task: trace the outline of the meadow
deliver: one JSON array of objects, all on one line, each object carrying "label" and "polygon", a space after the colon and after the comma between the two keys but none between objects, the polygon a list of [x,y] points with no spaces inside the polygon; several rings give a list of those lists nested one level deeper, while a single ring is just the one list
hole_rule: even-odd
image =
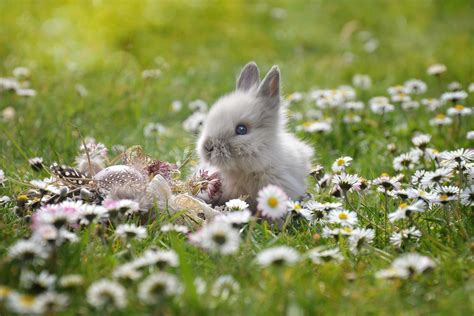
[{"label": "meadow", "polygon": [[[474,100],[474,11],[471,1],[347,1],[201,1],[61,1],[5,0],[0,5],[0,314],[117,315],[179,314],[200,315],[472,315],[474,311],[473,218],[474,188],[474,127],[471,108]],[[195,195],[210,188],[216,179],[192,176],[197,163],[196,141],[210,107],[220,96],[234,89],[240,69],[249,61],[257,62],[263,74],[276,64],[282,73],[282,106],[288,110],[288,129],[315,149],[314,170],[308,177],[308,194],[300,201],[289,201],[273,187],[279,205],[285,205],[278,225],[268,217],[251,217],[242,199],[214,209],[200,202]],[[100,189],[88,179],[104,168],[123,163],[146,173],[146,184],[123,200],[119,193]],[[76,171],[83,183],[69,174]]]}]

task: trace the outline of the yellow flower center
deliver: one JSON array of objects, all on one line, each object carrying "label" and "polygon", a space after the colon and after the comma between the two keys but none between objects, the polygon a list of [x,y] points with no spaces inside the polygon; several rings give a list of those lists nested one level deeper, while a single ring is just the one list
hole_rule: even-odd
[{"label": "yellow flower center", "polygon": [[406,203],[401,203],[399,206],[399,208],[404,209],[408,207],[408,204]]},{"label": "yellow flower center", "polygon": [[11,291],[8,287],[2,286],[0,286],[0,298],[8,296],[11,292]]},{"label": "yellow flower center", "polygon": [[345,161],[344,159],[338,159],[337,161],[337,165],[341,166],[344,165]]},{"label": "yellow flower center", "polygon": [[294,209],[301,209],[301,205],[298,203],[297,202],[294,206]]},{"label": "yellow flower center", "polygon": [[447,201],[449,199],[448,195],[444,194],[441,194],[440,196],[440,200],[443,201]]},{"label": "yellow flower center", "polygon": [[275,197],[271,197],[267,200],[267,204],[272,208],[274,208],[278,206],[278,199]]},{"label": "yellow flower center", "polygon": [[349,227],[344,227],[342,230],[347,233],[351,233],[352,231],[353,230]]},{"label": "yellow flower center", "polygon": [[20,299],[19,299],[21,304],[25,306],[32,306],[35,302],[35,297],[30,295],[21,295]]},{"label": "yellow flower center", "polygon": [[454,106],[455,109],[459,111],[463,110],[464,108],[464,106],[460,104],[458,104]]},{"label": "yellow flower center", "polygon": [[348,215],[345,213],[341,213],[338,215],[339,219],[344,220],[348,218]]},{"label": "yellow flower center", "polygon": [[445,117],[445,115],[441,113],[437,114],[435,118],[438,119],[444,119]]},{"label": "yellow flower center", "polygon": [[389,177],[389,174],[385,172],[384,172],[380,175],[383,177]]}]

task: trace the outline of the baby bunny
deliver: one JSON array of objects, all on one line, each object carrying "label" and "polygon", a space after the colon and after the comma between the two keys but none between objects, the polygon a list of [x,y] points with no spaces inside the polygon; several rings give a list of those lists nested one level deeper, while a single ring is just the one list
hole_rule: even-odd
[{"label": "baby bunny", "polygon": [[231,199],[243,196],[249,196],[248,202],[254,211],[256,208],[256,200],[259,190],[269,184],[277,185],[283,189],[291,199],[297,199],[305,195],[306,185],[306,179],[309,173],[313,149],[286,130],[286,117],[280,105],[280,72],[278,66],[273,66],[260,84],[258,65],[251,61],[243,68],[237,81],[236,90],[220,98],[210,110],[197,144],[197,151],[201,161],[200,168],[219,172],[222,182],[222,193],[217,200],[209,201],[215,204],[222,204]]}]

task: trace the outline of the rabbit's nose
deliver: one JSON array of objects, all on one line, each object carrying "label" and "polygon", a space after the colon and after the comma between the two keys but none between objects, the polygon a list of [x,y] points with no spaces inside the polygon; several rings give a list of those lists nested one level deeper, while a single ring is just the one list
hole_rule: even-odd
[{"label": "rabbit's nose", "polygon": [[209,153],[213,151],[214,147],[211,141],[209,141],[209,140],[205,142],[204,145],[205,150]]}]

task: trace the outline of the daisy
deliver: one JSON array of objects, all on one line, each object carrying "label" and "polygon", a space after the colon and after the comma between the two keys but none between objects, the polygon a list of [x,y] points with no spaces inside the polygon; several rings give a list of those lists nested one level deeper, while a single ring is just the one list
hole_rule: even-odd
[{"label": "daisy", "polygon": [[343,261],[344,259],[339,249],[340,248],[331,248],[323,246],[315,248],[314,248],[308,251],[305,255],[308,259],[309,259],[315,264],[321,264],[332,261],[339,262]]},{"label": "daisy", "polygon": [[328,133],[332,131],[332,122],[329,120],[324,120],[322,121],[311,121],[303,123],[301,127],[301,129],[307,132],[312,133]]},{"label": "daisy", "polygon": [[293,265],[300,260],[300,255],[294,248],[286,246],[277,246],[275,247],[268,248],[258,253],[256,257],[256,261],[258,265],[264,268],[271,266]]},{"label": "daisy", "polygon": [[198,231],[189,236],[191,242],[206,250],[213,252],[217,252],[226,255],[235,253],[239,250],[240,240],[239,232],[229,224],[225,224],[221,222],[216,221],[205,225]]},{"label": "daisy", "polygon": [[463,148],[455,150],[454,151],[442,152],[439,156],[441,160],[441,164],[444,165],[454,164],[459,165],[462,163],[466,163],[473,162],[474,160],[474,150],[472,149],[461,149]]},{"label": "daisy", "polygon": [[162,73],[162,70],[158,69],[146,69],[142,71],[142,78],[145,79],[153,79],[161,77]]},{"label": "daisy", "polygon": [[354,111],[358,110],[362,110],[364,107],[364,103],[360,101],[349,101],[344,104],[344,107],[348,110]]},{"label": "daisy", "polygon": [[92,222],[97,222],[107,217],[107,210],[105,207],[98,205],[83,204],[80,209],[79,212],[80,224],[83,225],[88,225]]},{"label": "daisy", "polygon": [[371,103],[370,106],[371,111],[376,114],[383,114],[388,113],[394,111],[395,107],[391,104],[387,103]]},{"label": "daisy", "polygon": [[463,91],[455,91],[453,92],[446,92],[441,95],[441,100],[445,101],[449,101],[455,103],[461,100],[463,100],[467,98],[468,96],[467,92]]},{"label": "daisy", "polygon": [[400,178],[401,180],[401,176],[391,177],[387,174],[382,174],[381,176],[373,180],[372,184],[379,187],[376,189],[380,192],[388,192],[396,190],[397,190],[401,187]]},{"label": "daisy", "polygon": [[447,115],[452,116],[457,116],[455,115],[463,116],[467,116],[472,114],[472,109],[468,107],[466,107],[460,104],[455,105],[455,106],[448,108],[447,113]]},{"label": "daisy", "polygon": [[400,248],[406,243],[410,241],[416,242],[420,239],[421,235],[420,231],[414,227],[409,227],[411,228],[400,230],[402,231],[397,232],[393,232],[391,236],[390,237],[390,243],[395,246],[399,248]]},{"label": "daisy", "polygon": [[422,94],[426,92],[427,91],[427,87],[426,83],[420,80],[416,79],[412,79],[405,82],[404,85],[407,90],[408,93],[413,94]]},{"label": "daisy", "polygon": [[43,311],[39,309],[39,305],[37,303],[37,297],[29,294],[23,294],[15,292],[11,292],[8,297],[7,305],[10,311],[20,314],[29,315],[33,315],[42,313]]},{"label": "daisy", "polygon": [[430,125],[435,126],[449,125],[452,124],[452,119],[441,113],[439,114],[437,114],[434,118],[429,121]]},{"label": "daisy", "polygon": [[471,82],[468,87],[468,91],[469,93],[473,93],[474,91],[474,82]]},{"label": "daisy", "polygon": [[122,238],[123,240],[127,241],[135,238],[138,239],[145,239],[147,236],[147,232],[145,227],[134,225],[136,224],[122,224],[118,226],[117,227],[115,231],[115,235]]},{"label": "daisy", "polygon": [[343,117],[343,122],[348,124],[359,123],[362,121],[362,118],[358,115],[351,113],[349,113]]},{"label": "daisy", "polygon": [[106,209],[108,214],[112,217],[113,217],[119,214],[126,215],[128,215],[136,213],[140,211],[140,204],[137,202],[133,200],[127,199],[115,200],[110,198],[106,198],[102,203],[102,204]]},{"label": "daisy", "polygon": [[188,132],[194,133],[198,133],[201,129],[207,117],[207,113],[196,111],[198,112],[195,112],[186,119],[182,124],[183,129]]},{"label": "daisy", "polygon": [[39,157],[33,157],[35,158],[30,158],[28,161],[30,165],[31,168],[35,171],[39,171],[43,169],[44,167],[43,162],[43,158]]},{"label": "daisy", "polygon": [[471,140],[473,140],[474,138],[474,130],[472,131],[468,131],[466,135],[466,139]]},{"label": "daisy", "polygon": [[144,136],[148,138],[153,137],[157,137],[165,133],[167,130],[165,126],[159,123],[149,123],[145,126],[144,131]]},{"label": "daisy", "polygon": [[183,105],[181,101],[179,100],[173,100],[171,104],[171,108],[172,112],[179,112],[182,108]]},{"label": "daisy", "polygon": [[388,267],[390,268],[379,270],[375,275],[376,278],[387,279],[404,279],[408,278],[409,274],[405,269],[396,268],[392,267]]},{"label": "daisy", "polygon": [[356,225],[358,220],[357,218],[357,214],[354,212],[346,210],[334,210],[329,213],[328,220],[331,223],[335,224],[339,224],[343,226],[352,226]]},{"label": "daisy", "polygon": [[402,103],[411,102],[412,100],[410,96],[410,95],[404,93],[401,93],[397,94],[391,95],[391,101],[394,102],[398,102]]},{"label": "daisy", "polygon": [[323,230],[322,235],[324,238],[333,237],[337,240],[339,239],[339,236],[349,236],[351,235],[353,230],[352,227],[348,226],[345,226],[340,228],[336,228],[332,229],[326,226],[322,228],[324,229]]},{"label": "daisy", "polygon": [[200,99],[198,99],[191,101],[188,105],[188,107],[191,111],[196,112],[202,112],[202,113],[207,111],[208,107],[206,102]]},{"label": "daisy", "polygon": [[394,158],[393,162],[393,166],[396,171],[407,170],[413,169],[419,162],[419,156],[418,156],[412,152],[408,152],[400,155]]},{"label": "daisy", "polygon": [[420,182],[421,186],[425,188],[431,187],[434,185],[441,185],[441,184],[449,181],[452,176],[453,171],[451,169],[447,168],[439,168],[432,172],[425,172]]},{"label": "daisy", "polygon": [[437,200],[437,195],[420,188],[419,189],[409,188],[407,190],[409,197],[409,198],[424,202],[427,206],[431,204]]},{"label": "daisy", "polygon": [[453,91],[458,91],[462,89],[462,85],[458,82],[456,81],[452,81],[454,82],[451,82],[447,85],[448,89],[448,90]]},{"label": "daisy", "polygon": [[434,64],[429,66],[427,70],[427,74],[429,75],[433,75],[438,76],[445,72],[447,69],[447,67],[443,64],[441,64],[437,63],[439,64]]},{"label": "daisy", "polygon": [[283,190],[278,187],[274,185],[268,185],[259,191],[257,199],[257,208],[261,211],[263,216],[272,219],[278,219],[283,217],[287,214],[288,210],[287,206],[288,198],[286,194]]},{"label": "daisy", "polygon": [[445,204],[449,202],[457,200],[457,198],[460,192],[461,191],[459,187],[453,186],[440,186],[434,189],[434,191],[438,198],[437,203]]},{"label": "daisy", "polygon": [[138,285],[138,292],[137,297],[143,302],[147,304],[157,304],[162,299],[166,297],[171,297],[179,295],[182,291],[183,287],[177,277],[171,274],[164,272],[157,272],[150,275],[143,281]]},{"label": "daisy", "polygon": [[407,87],[402,85],[395,85],[397,86],[392,86],[387,89],[388,94],[392,95],[390,96],[399,95],[406,95],[409,93]]},{"label": "daisy", "polygon": [[10,260],[16,260],[20,262],[36,262],[34,261],[48,258],[49,254],[48,250],[41,244],[37,242],[30,240],[18,240],[13,245],[9,247],[7,255]]},{"label": "daisy", "polygon": [[36,304],[39,311],[43,314],[55,314],[56,312],[64,310],[68,306],[69,300],[68,296],[64,294],[60,294],[55,292],[47,292],[36,297]]},{"label": "daisy", "polygon": [[426,271],[433,269],[436,265],[436,264],[433,260],[426,256],[423,256],[417,253],[406,253],[408,254],[403,254],[397,258],[392,262],[392,267],[396,269],[405,270],[409,276],[416,274],[420,274]]},{"label": "daisy", "polygon": [[372,243],[375,236],[375,233],[373,229],[365,229],[357,228],[352,231],[352,233],[349,237],[348,242],[349,240],[349,247],[352,253],[357,254],[359,250],[363,248],[365,246]]},{"label": "daisy", "polygon": [[82,276],[78,274],[69,274],[61,277],[58,282],[59,287],[63,288],[63,289],[79,287],[83,285],[84,284],[84,280]]},{"label": "daisy", "polygon": [[116,267],[112,273],[113,278],[130,281],[134,281],[139,279],[142,275],[142,272],[137,269],[137,265],[133,262],[129,262]]},{"label": "daisy", "polygon": [[421,104],[427,107],[429,111],[434,111],[442,106],[443,106],[444,102],[438,99],[432,98],[425,98],[421,100]]},{"label": "daisy", "polygon": [[73,225],[77,222],[82,204],[81,202],[73,202],[67,201],[59,204],[53,205],[46,205],[42,207],[36,212],[32,215],[33,227],[36,228],[40,225],[53,225],[56,229],[60,229],[68,225]]},{"label": "daisy", "polygon": [[0,170],[0,186],[3,186],[5,184],[6,180],[5,174],[3,170],[1,168]]},{"label": "daisy", "polygon": [[247,209],[249,206],[246,202],[240,199],[232,199],[225,203],[226,208],[230,211],[241,211]]},{"label": "daisy", "polygon": [[217,298],[222,301],[233,302],[237,299],[237,295],[239,294],[240,290],[240,286],[238,282],[230,275],[223,275],[216,279],[216,280],[213,284],[210,292],[213,297]]},{"label": "daisy", "polygon": [[87,301],[89,304],[99,309],[106,308],[112,306],[118,309],[124,309],[127,305],[127,295],[126,290],[119,282],[112,281],[105,279],[101,279],[91,284],[86,293]]},{"label": "daisy", "polygon": [[370,88],[372,84],[372,81],[370,76],[369,75],[361,74],[355,74],[352,79],[352,82],[355,87],[365,90]]},{"label": "daisy", "polygon": [[465,188],[460,194],[461,204],[467,206],[473,206],[474,204],[474,185],[470,185],[470,186]]},{"label": "daisy", "polygon": [[44,270],[40,274],[36,274],[30,271],[26,271],[22,273],[20,282],[22,285],[24,287],[35,293],[40,293],[53,290],[57,277],[51,274]]},{"label": "daisy", "polygon": [[389,217],[390,222],[394,222],[398,220],[404,219],[410,216],[414,212],[420,212],[418,213],[424,212],[425,203],[422,201],[418,201],[410,205],[410,204],[405,203],[401,203],[395,212],[388,214],[388,219]]},{"label": "daisy", "polygon": [[215,217],[214,221],[223,222],[229,224],[234,228],[238,229],[249,222],[251,218],[251,212],[247,209],[240,211],[235,211],[228,213],[221,214]]},{"label": "daisy", "polygon": [[431,135],[425,134],[420,134],[412,138],[412,143],[418,148],[423,149],[421,150],[425,149],[430,142],[431,140]]},{"label": "daisy", "polygon": [[292,214],[296,217],[300,217],[304,218],[309,221],[313,220],[312,216],[312,212],[308,209],[302,206],[301,202],[289,200],[288,203],[288,208],[291,213]]},{"label": "daisy", "polygon": [[141,267],[146,266],[153,266],[158,268],[162,270],[168,267],[179,267],[179,259],[177,253],[173,250],[161,250],[149,249],[144,252],[144,254],[138,259],[142,260],[137,260],[137,266]]},{"label": "daisy", "polygon": [[344,174],[336,174],[332,179],[332,181],[337,189],[339,189],[344,192],[347,192],[355,190],[355,191],[359,191],[361,188],[362,183],[360,178],[358,175]]},{"label": "daisy", "polygon": [[161,225],[160,231],[165,233],[170,232],[176,232],[185,235],[189,232],[189,229],[186,227],[187,226],[175,224],[169,223],[162,226]]},{"label": "daisy", "polygon": [[340,173],[345,171],[346,167],[350,166],[351,163],[353,159],[351,157],[347,156],[336,159],[332,165],[332,171],[336,173]]}]

